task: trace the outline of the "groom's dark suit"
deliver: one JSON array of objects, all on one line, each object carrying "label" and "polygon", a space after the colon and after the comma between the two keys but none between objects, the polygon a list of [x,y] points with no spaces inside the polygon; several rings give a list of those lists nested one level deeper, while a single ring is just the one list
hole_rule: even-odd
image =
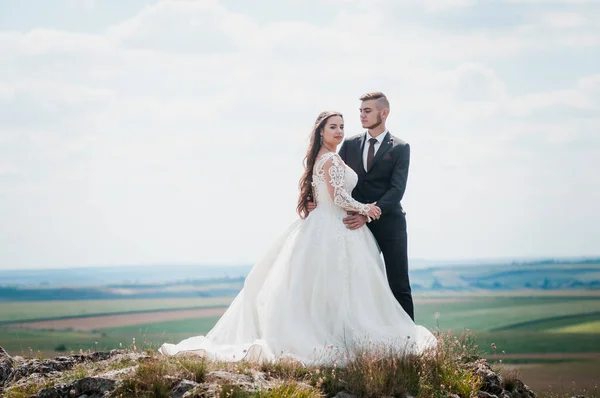
[{"label": "groom's dark suit", "polygon": [[410,145],[387,132],[374,158],[370,169],[366,172],[363,161],[363,153],[367,134],[362,134],[348,139],[342,144],[339,153],[344,162],[358,174],[358,182],[352,193],[353,198],[363,203],[371,203],[376,202],[382,211],[381,217],[367,224],[374,236],[384,257],[387,275],[390,287],[395,297],[410,317],[414,320],[414,311],[408,272],[407,233],[405,213],[400,203],[405,191],[407,181],[410,159]]}]

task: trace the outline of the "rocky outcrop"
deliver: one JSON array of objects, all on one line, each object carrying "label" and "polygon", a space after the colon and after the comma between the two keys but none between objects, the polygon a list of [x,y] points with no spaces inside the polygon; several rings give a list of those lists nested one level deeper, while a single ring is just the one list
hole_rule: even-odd
[{"label": "rocky outcrop", "polygon": [[64,356],[41,360],[36,358],[27,359],[21,358],[11,358],[1,346],[0,349],[0,395],[11,386],[21,388],[28,391],[38,386],[39,390],[36,397],[84,397],[88,398],[106,396],[115,389],[119,375],[125,372],[117,371],[110,372],[106,375],[97,375],[93,377],[83,377],[68,383],[60,381],[66,371],[70,371],[79,364],[117,361],[125,359],[135,361],[147,355],[142,353],[135,354],[121,350],[113,350],[109,352],[97,352]]},{"label": "rocky outcrop", "polygon": [[12,371],[5,380],[14,382],[24,378],[26,378],[33,374],[50,375],[63,372],[71,369],[79,363],[105,361],[118,356],[125,354],[126,351],[114,350],[109,352],[96,352],[85,354],[80,354],[56,357],[51,359],[40,360],[36,358],[24,360],[13,367]]},{"label": "rocky outcrop", "polygon": [[513,380],[509,383],[504,380],[501,375],[493,371],[487,361],[483,359],[480,359],[468,365],[470,369],[482,379],[482,386],[479,392],[478,398],[536,398],[536,394],[519,380]]},{"label": "rocky outcrop", "polygon": [[108,397],[112,391],[114,391],[117,385],[117,381],[116,380],[99,377],[84,377],[84,378],[68,383],[60,384],[40,390],[36,396],[40,398],[57,398],[70,397],[93,398]]},{"label": "rocky outcrop", "polygon": [[0,388],[9,380],[12,375],[14,371],[14,365],[13,360],[7,352],[0,346]]},{"label": "rocky outcrop", "polygon": [[[130,377],[144,364],[156,362],[161,360],[144,352],[134,352],[121,350],[64,356],[44,360],[34,359],[12,358],[0,346],[0,396],[4,396],[3,392],[17,389],[31,395],[18,395],[42,398],[58,398],[69,397],[94,398],[120,396],[136,396],[130,392],[124,393],[122,391],[135,391],[135,387]],[[186,378],[180,374],[173,375],[168,372],[155,375],[167,389],[165,393],[168,397],[180,398],[220,396],[223,388],[231,388],[241,391],[269,390],[282,381],[249,366],[242,372],[232,372],[220,369],[208,369],[202,375],[201,380],[197,377]],[[482,385],[477,398],[536,398],[536,394],[518,379],[504,380],[500,374],[494,372],[485,359],[478,359],[465,366],[482,379]],[[355,396],[347,392],[338,392],[336,398],[354,398]],[[453,394],[448,394],[454,398],[468,398]],[[302,380],[296,384],[305,384]]]}]

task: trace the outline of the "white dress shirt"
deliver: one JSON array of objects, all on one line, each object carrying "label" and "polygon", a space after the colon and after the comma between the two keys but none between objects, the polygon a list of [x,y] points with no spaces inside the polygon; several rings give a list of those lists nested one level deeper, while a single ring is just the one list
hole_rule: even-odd
[{"label": "white dress shirt", "polygon": [[378,150],[380,147],[383,140],[388,132],[387,128],[385,131],[380,134],[376,137],[372,137],[368,132],[365,133],[366,135],[363,151],[363,166],[366,172],[367,170],[367,162],[368,152],[370,145],[369,139],[373,138],[377,139],[377,141],[374,145],[374,155],[376,155]]}]

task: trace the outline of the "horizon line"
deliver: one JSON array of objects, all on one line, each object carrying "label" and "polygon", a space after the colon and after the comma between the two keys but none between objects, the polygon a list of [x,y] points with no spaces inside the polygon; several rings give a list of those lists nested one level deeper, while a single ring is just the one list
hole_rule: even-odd
[{"label": "horizon line", "polygon": [[[162,262],[160,263],[137,263],[121,264],[71,265],[18,267],[6,268],[0,267],[0,272],[9,271],[47,271],[73,269],[95,269],[102,268],[107,269],[113,268],[160,267],[185,266],[208,267],[250,267],[254,265],[254,262],[225,263],[211,263],[207,262],[189,263],[185,262],[167,263]],[[439,265],[442,263],[450,263],[453,265],[457,265],[461,263],[470,263],[479,262],[504,264],[517,261],[522,262],[555,261],[567,260],[574,261],[600,260],[600,253],[599,255],[559,256],[518,256],[457,258],[427,258],[417,257],[409,259],[409,266],[411,262],[424,263],[429,263]]]}]

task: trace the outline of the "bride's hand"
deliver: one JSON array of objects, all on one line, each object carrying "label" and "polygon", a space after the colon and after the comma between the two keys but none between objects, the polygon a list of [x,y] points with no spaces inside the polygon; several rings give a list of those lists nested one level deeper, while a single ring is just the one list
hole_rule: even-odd
[{"label": "bride's hand", "polygon": [[381,215],[381,209],[375,204],[376,202],[373,203],[368,205],[369,207],[369,209],[368,216],[373,219],[379,219]]},{"label": "bride's hand", "polygon": [[308,197],[307,209],[309,213],[313,211],[317,206],[317,204],[313,201],[311,197]]}]

